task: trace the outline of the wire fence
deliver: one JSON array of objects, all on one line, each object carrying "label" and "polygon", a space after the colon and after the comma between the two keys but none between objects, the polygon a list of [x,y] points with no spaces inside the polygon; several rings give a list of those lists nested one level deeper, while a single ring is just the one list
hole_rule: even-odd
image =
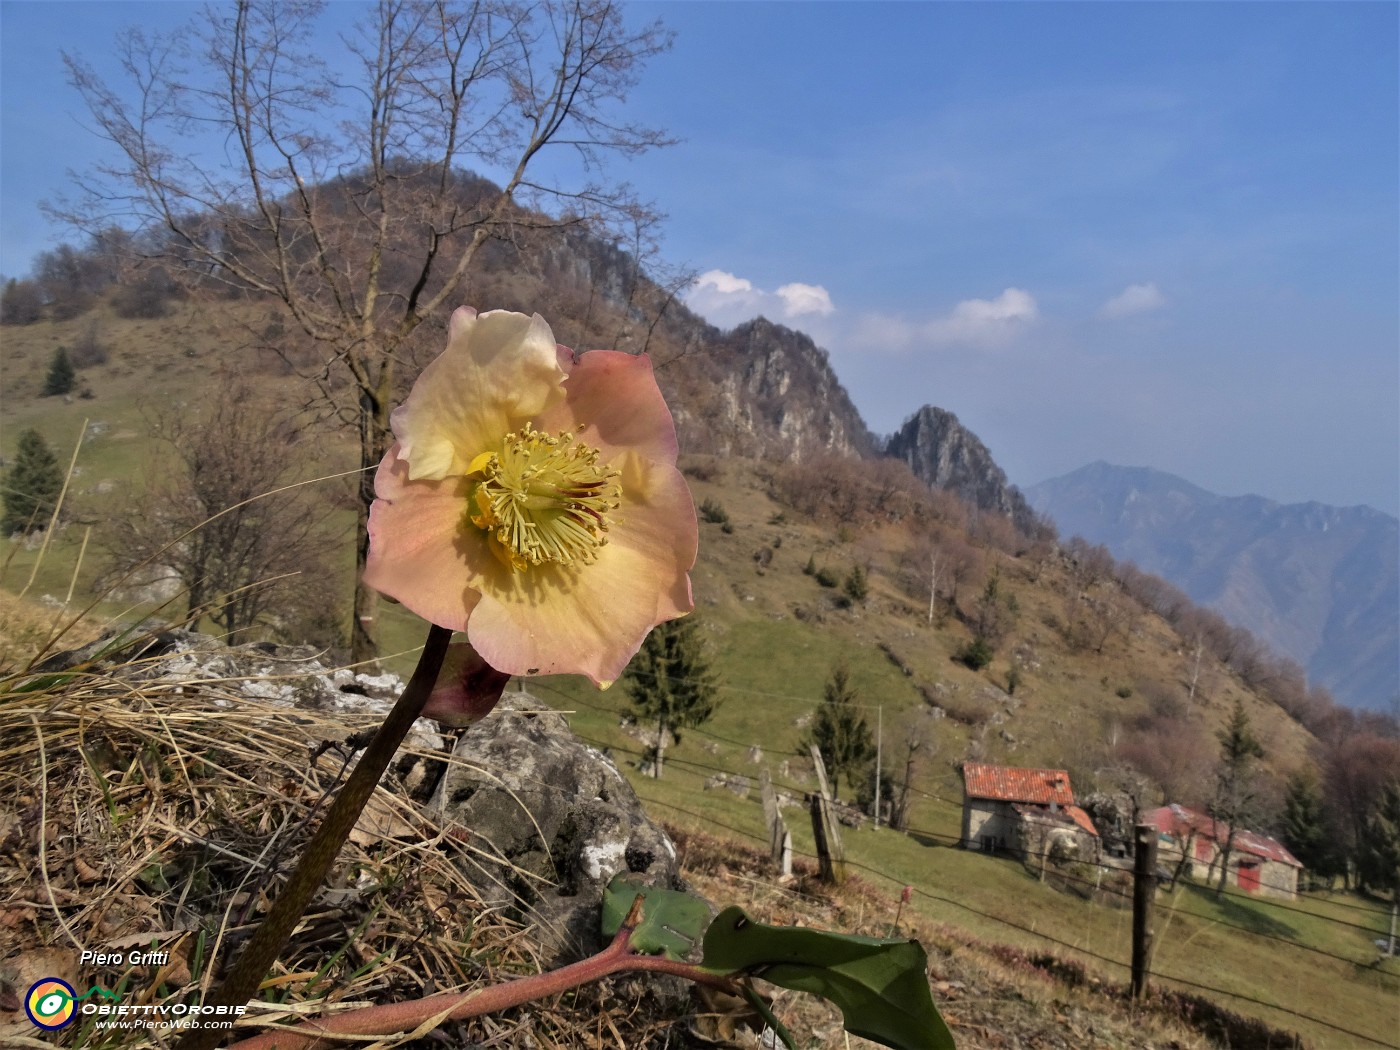
[{"label": "wire fence", "polygon": [[[918,897],[960,910],[987,921],[1122,971],[1131,971],[1131,962],[1064,940],[1035,927],[932,890],[848,856],[847,866],[900,887],[908,885]],[[1295,1008],[1150,967],[1149,975],[1159,981],[1261,1007],[1379,1047],[1400,1050],[1400,1042],[1390,1042]],[[1219,916],[1206,917],[1168,901],[1156,905],[1170,915],[1188,917],[1267,944],[1279,944],[1353,967],[1370,967],[1376,960],[1357,958]],[[1283,901],[1227,889],[1218,895],[1220,899],[1247,901],[1250,905],[1304,916],[1308,920],[1376,935],[1388,914],[1382,910],[1338,901],[1336,907],[1375,915],[1376,923],[1364,924],[1322,914]],[[1131,899],[1131,890],[1102,882],[1104,873],[1131,877],[1130,868],[1100,860],[1080,862],[1082,868],[1098,871],[1096,879],[1064,869],[1056,870],[1055,879],[1092,889],[1095,896]],[[768,848],[765,836],[670,801],[643,795],[646,803],[677,813],[707,826]],[[718,776],[735,783],[756,780],[752,772],[737,770],[715,763],[671,755],[666,766],[701,777]],[[645,747],[632,748],[580,735],[586,743],[613,754],[627,755],[640,763],[650,757]],[[961,838],[918,826],[906,826],[900,830],[927,842],[956,847]],[[584,701],[537,682],[531,686],[556,695],[560,699],[612,715],[618,714],[615,708]],[[795,782],[773,779],[773,788],[803,798],[813,789]],[[754,744],[700,729],[691,729],[697,735],[742,749]],[[961,802],[915,788],[916,794],[950,806],[961,807]],[[1041,861],[1049,858],[1035,851],[1024,854],[1027,860]],[[815,853],[794,849],[794,855],[816,861]]]}]

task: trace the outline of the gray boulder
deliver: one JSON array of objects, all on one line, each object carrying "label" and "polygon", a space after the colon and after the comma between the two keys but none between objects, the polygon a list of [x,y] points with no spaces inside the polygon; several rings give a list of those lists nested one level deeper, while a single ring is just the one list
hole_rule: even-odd
[{"label": "gray boulder", "polygon": [[499,906],[535,923],[545,967],[554,967],[591,954],[603,946],[598,927],[603,890],[617,873],[628,871],[641,875],[645,884],[682,890],[675,848],[662,830],[647,818],[635,793],[610,759],[576,738],[564,718],[525,692],[508,692],[492,714],[464,732],[427,808],[442,825],[458,824],[470,834],[471,877],[488,906]]}]

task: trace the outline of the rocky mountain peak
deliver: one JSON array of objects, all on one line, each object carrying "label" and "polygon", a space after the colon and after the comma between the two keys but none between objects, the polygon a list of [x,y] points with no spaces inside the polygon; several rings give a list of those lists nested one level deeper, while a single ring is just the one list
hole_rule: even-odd
[{"label": "rocky mountain peak", "polygon": [[970,504],[1007,515],[1020,530],[1030,532],[1035,522],[1035,515],[1022,494],[1012,485],[980,439],[963,425],[953,413],[931,405],[923,405],[891,438],[886,450],[887,455],[905,461],[916,476],[933,487],[951,491]]},{"label": "rocky mountain peak", "polygon": [[689,447],[710,449],[721,454],[799,461],[825,455],[870,457],[878,454],[877,444],[831,367],[826,353],[804,334],[761,317],[726,332],[715,332],[705,355],[712,391],[699,404],[700,412],[677,412],[677,420]]}]

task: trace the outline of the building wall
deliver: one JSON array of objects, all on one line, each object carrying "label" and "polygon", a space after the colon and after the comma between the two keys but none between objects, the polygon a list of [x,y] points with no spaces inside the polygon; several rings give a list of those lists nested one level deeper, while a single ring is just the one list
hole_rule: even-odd
[{"label": "building wall", "polygon": [[1009,804],[992,800],[974,799],[965,799],[963,810],[962,844],[964,848],[988,850],[1003,848],[1011,848],[1015,845],[1017,816]]},{"label": "building wall", "polygon": [[[1297,891],[1297,870],[1289,865],[1244,853],[1237,849],[1232,851],[1227,887],[1239,887],[1239,864],[1243,857],[1259,863],[1259,883],[1257,892],[1264,895],[1293,899]],[[1220,848],[1212,841],[1197,834],[1191,845],[1192,859],[1183,873],[1196,882],[1213,884],[1219,877]],[[1158,850],[1159,862],[1168,869],[1174,869],[1182,856],[1183,843],[1170,836],[1159,836]]]},{"label": "building wall", "polygon": [[1260,893],[1292,900],[1296,897],[1297,890],[1298,870],[1290,865],[1266,859],[1262,864],[1260,883]]},{"label": "building wall", "polygon": [[1100,855],[1100,840],[1077,826],[1050,817],[1025,814],[1020,816],[1013,846],[1025,856],[1039,858],[1048,853],[1055,855],[1057,843],[1070,854],[1069,859],[1096,863]]}]

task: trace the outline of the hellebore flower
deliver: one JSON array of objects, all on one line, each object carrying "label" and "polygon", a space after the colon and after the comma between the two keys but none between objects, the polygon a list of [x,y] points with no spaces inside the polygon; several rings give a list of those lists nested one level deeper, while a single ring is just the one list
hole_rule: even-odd
[{"label": "hellebore flower", "polygon": [[[453,313],[447,349],[423,371],[405,402],[390,417],[396,441],[377,470],[369,527],[370,547],[365,582],[436,625],[462,632],[489,667],[510,675],[579,673],[604,688],[617,678],[652,627],[693,609],[689,577],[699,544],[695,509],[687,486],[676,466],[675,428],[646,358],[608,350],[576,354],[558,345],[544,319],[501,310],[480,314],[466,307]],[[431,708],[453,707],[445,692]]]}]

